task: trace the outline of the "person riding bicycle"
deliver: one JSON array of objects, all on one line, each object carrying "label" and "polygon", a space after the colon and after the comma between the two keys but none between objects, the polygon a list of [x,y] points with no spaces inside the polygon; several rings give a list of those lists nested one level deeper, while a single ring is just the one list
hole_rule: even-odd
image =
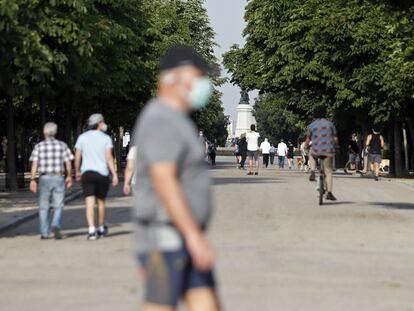
[{"label": "person riding bicycle", "polygon": [[309,181],[316,181],[315,174],[317,159],[323,157],[324,159],[324,168],[326,179],[327,192],[326,199],[329,200],[335,201],[336,199],[332,192],[333,188],[333,176],[332,171],[333,165],[333,161],[338,144],[338,140],[336,128],[332,122],[325,118],[326,110],[324,107],[317,107],[314,112],[314,116],[315,120],[308,126],[308,133],[306,141],[307,146],[312,140],[312,146],[311,146],[309,162],[310,162],[311,171]]},{"label": "person riding bicycle", "polygon": [[348,161],[345,166],[344,172],[348,174],[348,167],[352,164],[356,165],[355,166],[357,174],[358,173],[360,172],[360,160],[361,162],[360,153],[360,149],[358,143],[358,135],[355,133],[353,133],[350,141],[348,145],[348,149],[349,155]]}]

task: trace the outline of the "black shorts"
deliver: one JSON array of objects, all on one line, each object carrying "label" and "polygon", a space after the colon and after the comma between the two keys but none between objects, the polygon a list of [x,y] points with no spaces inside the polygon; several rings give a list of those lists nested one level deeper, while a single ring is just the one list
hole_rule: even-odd
[{"label": "black shorts", "polygon": [[109,188],[109,176],[105,176],[93,171],[87,171],[83,173],[81,179],[83,191],[85,197],[91,196],[95,196],[97,198],[101,199],[105,199],[107,195]]}]

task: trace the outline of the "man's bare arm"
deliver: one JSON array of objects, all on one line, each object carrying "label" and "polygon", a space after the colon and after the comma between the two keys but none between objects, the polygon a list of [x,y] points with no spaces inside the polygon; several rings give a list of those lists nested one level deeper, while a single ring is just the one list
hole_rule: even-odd
[{"label": "man's bare arm", "polygon": [[381,144],[381,145],[382,150],[385,146],[385,143],[384,138],[381,134],[380,138]]},{"label": "man's bare arm", "polygon": [[36,174],[38,167],[38,162],[33,160],[31,168],[30,187],[30,191],[34,193],[38,192],[37,191],[37,184],[35,178],[36,178]]},{"label": "man's bare arm", "polygon": [[372,138],[372,136],[370,135],[368,135],[365,146],[366,148],[370,145]]},{"label": "man's bare arm", "polygon": [[177,178],[177,167],[175,163],[166,163],[153,164],[150,169],[150,175],[155,189],[172,222],[184,237],[188,249],[196,267],[202,271],[208,271],[214,265],[214,252],[209,242],[205,238],[201,229],[194,219],[188,205],[181,185]]},{"label": "man's bare arm", "polygon": [[114,159],[112,153],[112,148],[108,148],[106,151],[107,164],[112,175],[112,185],[115,186],[118,184],[118,177],[115,170]]},{"label": "man's bare arm", "polygon": [[80,149],[76,149],[75,154],[75,172],[76,178],[79,182],[81,177],[80,171],[81,159],[82,155],[82,151]]},{"label": "man's bare arm", "polygon": [[127,160],[127,162],[124,174],[124,193],[125,195],[129,195],[131,190],[130,184],[131,184],[132,177],[134,172],[134,160],[130,160]]},{"label": "man's bare arm", "polygon": [[65,164],[67,173],[65,184],[66,182],[66,187],[69,188],[72,186],[72,164],[70,160],[68,162],[67,160]]}]

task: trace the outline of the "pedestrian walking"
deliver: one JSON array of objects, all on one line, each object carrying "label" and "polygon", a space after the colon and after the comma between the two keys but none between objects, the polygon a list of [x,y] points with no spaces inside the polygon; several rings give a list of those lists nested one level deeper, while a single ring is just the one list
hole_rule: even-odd
[{"label": "pedestrian walking", "polygon": [[208,148],[208,152],[211,163],[212,166],[216,166],[216,155],[217,147],[216,140],[213,142],[209,143]]},{"label": "pedestrian walking", "polygon": [[269,142],[268,143],[268,138],[265,138],[265,139],[261,144],[259,149],[262,151],[263,162],[263,166],[264,168],[268,168],[269,162],[270,150],[271,146]]},{"label": "pedestrian walking", "polygon": [[278,144],[277,151],[279,168],[282,169],[284,168],[285,161],[285,157],[286,157],[288,149],[286,144],[284,143],[284,139],[281,139],[280,143]]},{"label": "pedestrian walking", "polygon": [[204,148],[200,145],[195,125],[189,115],[194,110],[200,109],[208,103],[214,87],[207,75],[209,68],[206,62],[191,48],[184,46],[172,46],[161,61],[157,96],[145,106],[138,119],[135,140],[137,149],[135,197],[136,243],[139,262],[144,271],[145,285],[145,300],[141,311],[175,310],[183,299],[189,310],[219,310],[213,273],[214,261],[214,251],[205,234],[209,224],[212,208],[209,173],[204,164]]},{"label": "pedestrian walking", "polygon": [[[52,230],[55,239],[62,239],[62,235],[61,231],[62,225],[62,215],[64,207],[65,191],[65,186],[69,189],[72,185],[72,165],[73,155],[67,145],[63,142],[56,139],[57,126],[54,122],[49,122],[44,125],[43,132],[45,139],[34,146],[30,159],[32,163],[31,169],[30,190],[34,193],[38,193],[39,215],[40,231],[41,239],[48,239]],[[50,225],[49,212],[53,206],[53,217]],[[39,173],[39,185],[36,181],[36,173]],[[66,169],[66,179],[65,176],[65,167]]]},{"label": "pedestrian walking", "polygon": [[277,149],[275,148],[273,144],[271,144],[271,147],[269,151],[270,164],[273,166],[274,165],[274,161]]},{"label": "pedestrian walking", "polygon": [[128,143],[128,148],[129,150],[127,156],[127,161],[124,174],[124,184],[123,191],[125,195],[129,195],[131,192],[131,186],[133,187],[135,184],[135,171],[136,151],[136,147],[134,146],[130,147]]},{"label": "pedestrian walking", "polygon": [[358,174],[360,167],[361,156],[360,158],[360,149],[358,143],[358,135],[354,132],[351,137],[351,139],[348,144],[348,161],[345,165],[344,171],[347,175],[348,174],[348,170],[353,164],[355,167],[355,169]]},{"label": "pedestrian walking", "polygon": [[293,169],[292,168],[294,165],[294,150],[295,150],[294,146],[291,141],[288,141],[287,148],[288,148],[287,152],[287,156],[289,169]]},{"label": "pedestrian walking", "polygon": [[[105,201],[110,185],[109,172],[112,176],[112,185],[115,187],[118,183],[118,178],[115,171],[113,155],[113,144],[111,139],[106,133],[107,127],[102,114],[92,114],[88,120],[88,130],[79,136],[76,143],[75,163],[76,177],[78,181],[82,183],[83,192],[85,199],[86,211],[86,215],[88,226],[88,231],[87,240],[95,240],[99,237],[105,237],[108,233],[108,228],[105,224],[105,214],[106,216]],[[98,230],[96,230],[95,221],[95,203],[98,207]]]},{"label": "pedestrian walking", "polygon": [[241,159],[239,169],[245,170],[245,164],[247,157],[248,150],[248,146],[245,133],[243,133],[240,138],[238,145],[239,155],[240,153]]},{"label": "pedestrian walking", "polygon": [[205,158],[208,157],[208,142],[204,135],[203,131],[201,129],[199,132],[199,138],[200,142],[203,147],[204,153]]},{"label": "pedestrian walking", "polygon": [[258,175],[259,167],[259,151],[258,140],[260,136],[260,134],[256,131],[256,127],[253,123],[250,128],[252,130],[246,134],[246,138],[248,146],[249,168],[249,173],[246,175]]},{"label": "pedestrian walking", "polygon": [[300,147],[302,159],[302,163],[301,170],[308,171],[309,169],[309,148],[306,144],[306,138],[302,143]]},{"label": "pedestrian walking", "polygon": [[371,170],[374,171],[374,177],[377,182],[379,178],[380,165],[382,161],[382,157],[381,152],[385,145],[385,142],[383,136],[382,136],[378,127],[373,127],[372,132],[372,134],[368,135],[366,143],[366,148],[367,146],[369,157],[368,155],[369,161],[371,165]]},{"label": "pedestrian walking", "polygon": [[[337,200],[333,194],[333,160],[335,156],[336,148],[339,145],[338,142],[337,132],[334,124],[325,117],[326,111],[324,107],[320,107],[315,109],[314,116],[315,120],[308,126],[308,134],[306,143],[307,147],[311,141],[312,143],[309,160],[311,168],[311,173],[309,179],[311,181],[316,181],[315,172],[318,158],[323,157],[324,159],[324,170],[326,177],[326,182],[327,192],[326,199],[334,201]],[[325,185],[319,185],[322,187]]]}]

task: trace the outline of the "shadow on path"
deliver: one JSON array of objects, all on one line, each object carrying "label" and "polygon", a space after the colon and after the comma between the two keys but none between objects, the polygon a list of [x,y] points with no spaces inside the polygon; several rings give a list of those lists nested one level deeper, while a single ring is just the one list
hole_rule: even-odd
[{"label": "shadow on path", "polygon": [[275,178],[271,178],[265,177],[263,178],[259,176],[252,176],[230,177],[219,177],[213,178],[213,185],[217,185],[236,184],[262,184],[275,183],[279,183],[280,179]]},{"label": "shadow on path", "polygon": [[368,205],[383,207],[382,208],[394,209],[407,210],[414,210],[414,203],[400,202],[372,202]]},{"label": "shadow on path", "polygon": [[[85,212],[85,208],[83,207],[69,208],[63,211],[62,223],[62,233],[65,234],[67,238],[73,238],[79,236],[86,235],[87,227]],[[131,220],[131,206],[120,206],[118,207],[107,207],[106,212],[106,218],[109,229],[109,233],[108,237],[126,234],[130,234],[130,231],[114,231],[115,228],[120,227],[121,224],[129,223]],[[38,218],[7,231],[1,234],[0,238],[11,238],[19,236],[30,236],[39,235],[38,222]],[[95,215],[97,218],[97,209],[95,209]]]}]

